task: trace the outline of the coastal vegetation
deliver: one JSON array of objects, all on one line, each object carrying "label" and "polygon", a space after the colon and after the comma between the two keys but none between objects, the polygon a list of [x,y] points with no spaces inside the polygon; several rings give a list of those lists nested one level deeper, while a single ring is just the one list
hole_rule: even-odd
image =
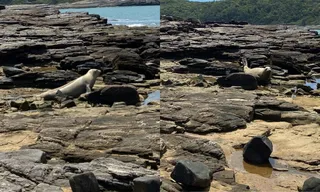
[{"label": "coastal vegetation", "polygon": [[198,19],[203,22],[208,22],[217,21],[221,22],[238,21],[246,21],[252,24],[286,24],[309,25],[315,25],[320,24],[320,2],[313,0],[258,0],[260,1],[252,0],[224,0],[213,2],[193,2],[186,0],[161,0],[161,15],[170,15],[183,18],[183,19],[192,18]]}]

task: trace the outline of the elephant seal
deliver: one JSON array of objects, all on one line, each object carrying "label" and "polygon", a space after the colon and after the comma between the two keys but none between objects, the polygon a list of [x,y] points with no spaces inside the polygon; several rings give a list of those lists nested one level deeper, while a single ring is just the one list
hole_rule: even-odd
[{"label": "elephant seal", "polygon": [[259,83],[264,84],[268,84],[270,82],[272,74],[272,71],[270,67],[266,67],[262,68],[263,67],[254,68],[250,68],[248,67],[248,63],[246,58],[243,58],[242,61],[244,65],[244,73],[249,74],[255,77]]},{"label": "elephant seal", "polygon": [[55,89],[51,90],[50,90],[39,95],[37,97],[43,98],[45,100],[54,100],[57,95],[69,96],[70,97],[76,98],[80,96],[81,94],[91,92],[93,86],[98,76],[100,75],[101,71],[97,69],[90,69],[86,74],[78,78],[73,81],[68,83],[65,85]]}]

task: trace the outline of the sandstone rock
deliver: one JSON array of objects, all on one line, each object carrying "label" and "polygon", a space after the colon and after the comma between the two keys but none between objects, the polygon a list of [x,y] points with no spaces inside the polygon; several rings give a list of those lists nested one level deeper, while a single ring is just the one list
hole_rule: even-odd
[{"label": "sandstone rock", "polygon": [[178,192],[182,191],[182,187],[178,184],[172,181],[167,179],[163,179],[161,186],[161,191],[170,192]]},{"label": "sandstone rock", "polygon": [[167,147],[163,139],[161,137],[160,140],[160,153],[161,157],[167,150]]},{"label": "sandstone rock", "polygon": [[222,181],[222,182],[230,184],[234,184],[235,182],[235,176],[234,171],[230,170],[225,170],[223,171],[217,172],[212,175],[214,181],[215,180]]},{"label": "sandstone rock", "polygon": [[124,83],[128,83],[143,82],[144,80],[144,75],[141,75],[135,72],[123,70],[115,70],[117,71],[109,72],[103,75],[103,81],[107,84]]},{"label": "sandstone rock", "polygon": [[50,185],[43,183],[41,183],[37,185],[35,189],[35,192],[41,192],[45,191],[56,192],[63,192],[63,190],[59,187]]},{"label": "sandstone rock", "polygon": [[24,150],[12,151],[13,152],[0,153],[1,159],[5,161],[6,160],[10,159],[12,160],[25,161],[35,163],[46,163],[46,155],[43,151],[35,149],[22,149]]}]

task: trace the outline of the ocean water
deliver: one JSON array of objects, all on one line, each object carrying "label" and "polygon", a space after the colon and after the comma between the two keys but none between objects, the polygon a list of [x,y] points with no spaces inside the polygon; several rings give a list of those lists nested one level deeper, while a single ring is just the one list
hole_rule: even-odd
[{"label": "ocean water", "polygon": [[108,23],[110,23],[114,25],[118,25],[137,26],[159,26],[160,24],[160,6],[122,6],[120,7],[106,7],[88,8],[66,9],[60,9],[61,14],[62,13],[69,12],[87,12],[90,14],[99,14],[100,16],[108,19]]}]

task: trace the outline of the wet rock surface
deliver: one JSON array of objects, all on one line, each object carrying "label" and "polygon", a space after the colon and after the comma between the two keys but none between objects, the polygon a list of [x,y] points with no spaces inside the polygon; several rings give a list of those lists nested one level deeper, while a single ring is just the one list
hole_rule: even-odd
[{"label": "wet rock surface", "polygon": [[[169,181],[174,166],[177,161],[183,159],[201,162],[214,169],[210,186],[203,191],[297,191],[297,187],[302,187],[305,180],[312,176],[318,177],[320,153],[313,148],[320,148],[317,139],[319,132],[319,115],[316,111],[320,101],[316,94],[317,90],[311,90],[305,81],[317,77],[318,54],[320,50],[316,46],[320,40],[315,35],[308,32],[309,25],[305,27],[293,26],[267,26],[241,25],[234,23],[227,23],[204,24],[179,20],[168,17],[161,21],[160,35],[161,39],[161,80],[163,87],[161,91],[161,118],[160,128],[163,141],[163,149],[160,170],[163,180],[162,189],[166,191],[192,191],[192,189],[173,181]],[[244,146],[255,136],[265,136],[273,143],[273,150],[269,148],[270,161],[260,166],[255,165],[245,162],[242,155]],[[249,78],[243,72],[242,57],[247,58],[250,68],[271,66],[272,74],[271,83],[264,86],[259,85],[254,78]]]}]

